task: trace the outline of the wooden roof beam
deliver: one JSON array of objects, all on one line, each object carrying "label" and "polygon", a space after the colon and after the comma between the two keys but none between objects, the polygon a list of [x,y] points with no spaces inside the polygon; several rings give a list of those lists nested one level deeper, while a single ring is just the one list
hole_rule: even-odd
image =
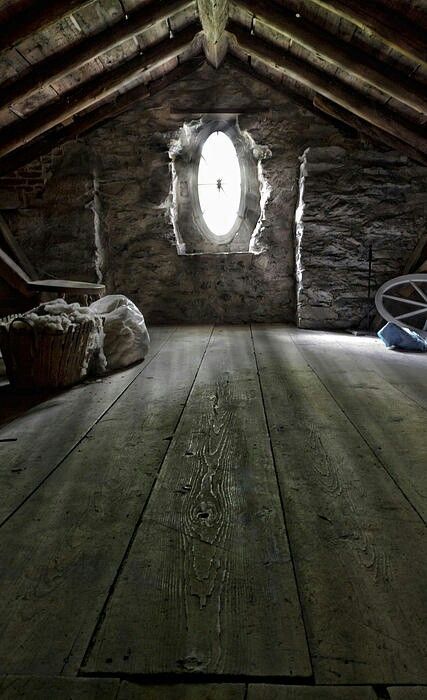
[{"label": "wooden roof beam", "polygon": [[315,107],[331,117],[346,124],[356,130],[366,135],[369,139],[380,142],[400,152],[423,165],[427,165],[427,157],[407,144],[361,119],[350,112],[327,99],[320,96],[314,96],[313,103]]},{"label": "wooden roof beam", "polygon": [[249,54],[257,57],[261,60],[282,70],[293,79],[302,83],[317,93],[329,99],[377,127],[385,131],[407,143],[423,153],[427,154],[427,138],[415,124],[410,124],[400,119],[389,109],[378,104],[347,86],[343,83],[335,80],[310,64],[273,45],[266,41],[252,36],[236,22],[230,22],[227,29],[234,34],[241,48]]},{"label": "wooden roof beam", "polygon": [[228,0],[198,0],[198,10],[204,33],[204,40],[203,45],[206,57],[208,61],[214,68],[218,68],[223,61],[226,55],[228,47],[228,38],[225,30],[227,24],[229,13],[229,4]]},{"label": "wooden roof beam", "polygon": [[289,11],[285,7],[277,5],[270,0],[233,0],[234,5],[247,11],[263,24],[275,30],[296,42],[306,49],[315,53],[360,79],[375,87],[421,113],[427,113],[427,90],[421,85],[413,81],[409,81],[407,76],[382,64],[352,47],[352,45],[341,40],[336,36],[320,28],[303,17],[297,18],[294,12]]},{"label": "wooden roof beam", "polygon": [[14,14],[2,27],[0,41],[0,51],[13,46],[29,36],[54,22],[91,3],[94,0],[48,0],[41,2],[34,0],[33,4],[29,7],[25,2]]},{"label": "wooden roof beam", "polygon": [[152,69],[177,56],[190,46],[195,36],[200,30],[199,24],[195,22],[188,27],[175,35],[148,48],[142,54],[122,64],[91,79],[82,85],[66,94],[52,105],[42,108],[24,120],[11,124],[0,131],[0,157],[27,143],[41,134],[93,104],[107,97],[148,69]]},{"label": "wooden roof beam", "polygon": [[59,52],[36,64],[32,70],[14,82],[5,84],[0,87],[0,109],[11,104],[15,101],[28,95],[53,81],[62,77],[108,50],[113,48],[143,30],[149,28],[157,22],[166,19],[173,14],[192,5],[196,0],[165,0],[161,3],[155,1],[138,9],[128,15],[128,19],[124,19],[93,36],[89,36],[70,48]]},{"label": "wooden roof beam", "polygon": [[0,159],[0,171],[4,174],[15,170],[49,152],[54,148],[77,137],[100,124],[121,114],[143,98],[149,98],[196,71],[204,62],[204,57],[196,57],[182,63],[165,75],[146,84],[137,86],[122,94],[118,94],[112,101],[97,107],[82,115],[77,115],[69,125],[58,129],[54,128],[39,138]]},{"label": "wooden roof beam", "polygon": [[426,30],[416,25],[405,17],[375,0],[364,1],[360,0],[309,0],[313,3],[351,22],[367,33],[378,37],[389,46],[410,58],[423,64],[427,64]]}]

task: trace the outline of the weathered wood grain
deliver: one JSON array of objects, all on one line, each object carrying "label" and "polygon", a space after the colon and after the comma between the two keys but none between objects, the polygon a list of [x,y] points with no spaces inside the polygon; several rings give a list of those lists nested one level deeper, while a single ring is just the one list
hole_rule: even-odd
[{"label": "weathered wood grain", "polygon": [[[166,344],[150,364],[150,371],[141,373],[121,398],[95,426],[61,466],[3,527],[0,533],[0,666],[3,672],[49,675],[75,675],[119,566],[123,558],[178,421],[210,336],[210,327],[192,327],[176,331],[173,344]],[[45,413],[45,426],[49,425],[49,414]]]},{"label": "weathered wood grain", "polygon": [[426,530],[422,521],[380,464],[356,429],[352,425],[306,362],[285,328],[254,328],[254,339],[270,432],[286,514],[287,527],[294,559],[316,682],[323,684],[423,683],[427,681],[425,613],[427,600],[425,584],[427,571],[425,554]]},{"label": "weathered wood grain", "polygon": [[411,687],[407,686],[402,687],[390,687],[387,689],[391,700],[425,700],[427,696],[427,686],[415,686]]},{"label": "weathered wood grain", "polygon": [[300,345],[298,332],[291,334],[307,362],[334,397],[340,407],[361,433],[377,457],[396,482],[424,520],[427,521],[427,463],[425,429],[427,425],[427,411],[378,374],[370,359],[360,352],[351,353],[351,360],[344,349],[349,345],[337,342],[334,348],[333,343],[328,346],[304,343]]},{"label": "weathered wood grain", "polygon": [[240,47],[252,56],[257,58],[269,65],[279,68],[287,75],[326,98],[352,112],[359,117],[399,139],[409,144],[416,149],[427,155],[427,140],[417,125],[403,118],[397,113],[388,108],[382,106],[380,102],[371,100],[365,94],[354,90],[341,80],[332,80],[326,72],[315,67],[307,61],[295,57],[288,51],[279,50],[272,42],[252,36],[235,21],[230,21],[227,26],[228,30],[235,36]]},{"label": "weathered wood grain", "polygon": [[247,700],[376,700],[377,696],[373,688],[368,686],[364,687],[336,686],[292,686],[261,684],[249,684],[248,691]]},{"label": "weathered wood grain", "polygon": [[207,59],[213,67],[219,68],[224,59],[227,52],[228,44],[228,39],[225,30],[228,18],[229,10],[229,0],[214,0],[197,0],[198,13],[204,30],[204,48]]},{"label": "weathered wood grain", "polygon": [[51,677],[13,676],[0,676],[0,697],[5,700],[116,700],[119,687],[119,679],[94,679]]},{"label": "weathered wood grain", "polygon": [[171,685],[167,684],[157,685],[138,685],[125,682],[121,682],[120,689],[117,700],[245,700],[245,685],[228,683],[226,684],[177,684]]},{"label": "weathered wood grain", "polygon": [[0,523],[4,521],[43,481],[80,441],[124,391],[158,354],[161,348],[169,339],[174,331],[173,327],[152,329],[150,349],[143,363],[100,380],[76,386],[36,406],[25,415],[0,428],[0,491],[2,495],[0,502]]},{"label": "weathered wood grain", "polygon": [[92,673],[191,674],[270,675],[288,677],[309,677],[311,673],[304,631],[257,377],[249,330],[244,327],[216,330],[132,547],[129,557],[94,637],[94,644],[82,671]]}]

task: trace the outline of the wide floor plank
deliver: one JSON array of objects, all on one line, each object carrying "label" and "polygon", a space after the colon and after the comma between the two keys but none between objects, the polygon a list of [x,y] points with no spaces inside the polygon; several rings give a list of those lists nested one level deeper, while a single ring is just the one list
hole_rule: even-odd
[{"label": "wide floor plank", "polygon": [[117,700],[245,700],[245,693],[246,689],[244,684],[234,684],[230,683],[222,684],[184,684],[180,683],[172,685],[168,684],[156,685],[136,685],[125,681],[120,684],[120,689]]},{"label": "wide floor plank", "polygon": [[426,700],[427,696],[427,686],[415,686],[411,687],[405,686],[400,687],[390,687],[387,689],[391,700]]},{"label": "wide floor plank", "polygon": [[83,670],[90,673],[187,674],[214,674],[256,676],[309,677],[311,669],[270,447],[249,328],[216,329],[125,565],[96,634],[92,650]]},{"label": "wide floor plank", "polygon": [[173,343],[167,343],[149,365],[149,372],[143,372],[54,473],[0,530],[0,667],[4,673],[21,673],[43,675],[73,674],[77,671],[104,603],[166,452],[212,332],[208,326],[176,330]]},{"label": "wide floor plank", "polygon": [[423,683],[427,681],[425,612],[427,600],[425,582],[427,578],[425,550],[426,530],[422,521],[304,359],[285,327],[255,327],[254,337],[266,409],[278,474],[285,505],[286,520],[295,564],[316,681],[321,684]]},{"label": "wide floor plank", "polygon": [[[292,336],[307,362],[316,373],[345,413],[356,426],[373,451],[422,517],[427,522],[427,466],[425,429],[427,425],[427,411],[395,385],[390,384],[386,379],[377,373],[375,366],[363,352],[354,353],[349,357],[342,344],[333,345],[333,340],[328,346],[316,344],[314,335],[312,343],[300,343],[298,331],[293,331]],[[423,372],[427,375],[427,355]]]},{"label": "wide floor plank", "polygon": [[78,385],[36,406],[23,416],[0,428],[0,518],[0,524],[30,495],[81,440],[98,420],[139,374],[147,368],[160,349],[172,335],[174,328],[166,327],[153,329],[151,336],[151,347],[144,362],[124,371],[113,374],[107,378]]},{"label": "wide floor plank", "polygon": [[4,700],[116,700],[119,689],[119,681],[115,679],[88,679],[78,678],[17,676],[0,676],[0,697]]},{"label": "wide floor plank", "polygon": [[377,695],[372,687],[338,686],[292,686],[261,684],[249,684],[247,700],[377,700]]}]

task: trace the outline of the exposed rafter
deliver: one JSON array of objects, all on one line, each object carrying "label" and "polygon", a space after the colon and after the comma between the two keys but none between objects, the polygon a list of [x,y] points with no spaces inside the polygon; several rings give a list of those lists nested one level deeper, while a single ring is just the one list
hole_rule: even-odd
[{"label": "exposed rafter", "polygon": [[49,0],[45,2],[40,2],[34,1],[30,7],[24,5],[21,9],[18,4],[17,10],[10,20],[5,23],[1,29],[0,44],[0,51],[11,47],[23,39],[78,9],[90,4],[93,0]]},{"label": "exposed rafter", "polygon": [[162,64],[168,60],[177,56],[190,46],[200,28],[198,23],[192,23],[189,27],[178,33],[173,38],[164,40],[146,50],[143,54],[138,56],[111,70],[93,78],[67,94],[52,105],[41,109],[23,121],[11,125],[0,132],[0,156],[5,155],[51,128],[97,102],[107,97],[131,80],[137,77],[143,72]]},{"label": "exposed rafter", "polygon": [[407,76],[389,68],[354,48],[348,43],[342,41],[337,37],[304,18],[298,18],[283,6],[279,6],[270,0],[233,0],[235,5],[248,11],[265,25],[279,32],[298,43],[305,48],[315,53],[360,79],[422,113],[427,113],[427,89],[413,81],[409,84]]},{"label": "exposed rafter", "polygon": [[230,22],[227,29],[234,34],[241,48],[249,54],[255,56],[261,60],[282,70],[289,76],[297,81],[302,83],[319,94],[329,99],[352,112],[356,115],[410,145],[417,150],[427,154],[427,138],[415,124],[410,124],[399,117],[389,109],[370,100],[361,93],[355,91],[341,82],[334,80],[309,63],[298,58],[268,42],[252,36],[236,22]]},{"label": "exposed rafter", "polygon": [[406,155],[418,162],[427,165],[427,157],[411,147],[407,144],[361,119],[350,112],[321,96],[316,96],[313,101],[314,106],[326,114],[344,123],[365,135],[370,139],[381,142]]},{"label": "exposed rafter", "polygon": [[143,30],[147,30],[157,22],[168,18],[173,14],[194,4],[195,0],[164,0],[160,3],[155,1],[136,10],[125,19],[93,36],[88,37],[70,48],[57,53],[38,63],[26,74],[21,78],[14,82],[6,84],[0,88],[0,109],[44,86],[52,81],[60,78],[106,51],[113,48]]},{"label": "exposed rafter", "polygon": [[227,24],[229,13],[229,4],[228,0],[198,0],[198,9],[200,18],[204,32],[204,50],[208,61],[213,67],[218,68],[224,59],[227,52],[228,44],[228,38],[225,29]]},{"label": "exposed rafter", "polygon": [[107,120],[115,117],[127,110],[130,106],[144,98],[148,98],[160,92],[164,89],[196,71],[204,62],[204,57],[196,57],[182,63],[161,78],[152,81],[145,85],[139,85],[122,94],[118,94],[109,102],[93,109],[83,115],[77,115],[71,123],[64,127],[51,130],[43,136],[28,144],[21,147],[12,153],[0,159],[0,171],[4,174],[19,168],[62,144],[75,138]]},{"label": "exposed rafter", "polygon": [[276,91],[280,94],[291,98],[295,103],[299,105],[304,109],[317,115],[333,123],[335,127],[344,127],[348,132],[355,133],[353,128],[346,129],[346,125],[334,118],[321,112],[313,103],[310,99],[301,93],[295,88],[275,80],[260,72],[251,63],[251,65],[240,57],[229,52],[226,58],[226,63],[232,66],[243,73],[248,75],[257,80],[264,85],[268,86]]},{"label": "exposed rafter", "polygon": [[310,0],[311,2],[348,20],[367,32],[375,35],[388,45],[405,55],[427,65],[427,56],[426,33],[425,28],[419,27],[400,14],[399,15],[376,0],[363,1],[359,0]]}]

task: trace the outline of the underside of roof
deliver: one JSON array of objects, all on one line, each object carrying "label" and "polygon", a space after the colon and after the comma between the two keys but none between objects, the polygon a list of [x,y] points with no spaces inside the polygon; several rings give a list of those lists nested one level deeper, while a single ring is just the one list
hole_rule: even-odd
[{"label": "underside of roof", "polygon": [[213,0],[49,0],[0,0],[0,173],[12,170],[128,108],[196,70],[206,60],[217,69],[227,59],[277,89],[292,93],[309,108],[344,123],[376,141],[401,151],[416,161],[427,163],[427,141],[425,129],[427,110],[427,0]]}]

